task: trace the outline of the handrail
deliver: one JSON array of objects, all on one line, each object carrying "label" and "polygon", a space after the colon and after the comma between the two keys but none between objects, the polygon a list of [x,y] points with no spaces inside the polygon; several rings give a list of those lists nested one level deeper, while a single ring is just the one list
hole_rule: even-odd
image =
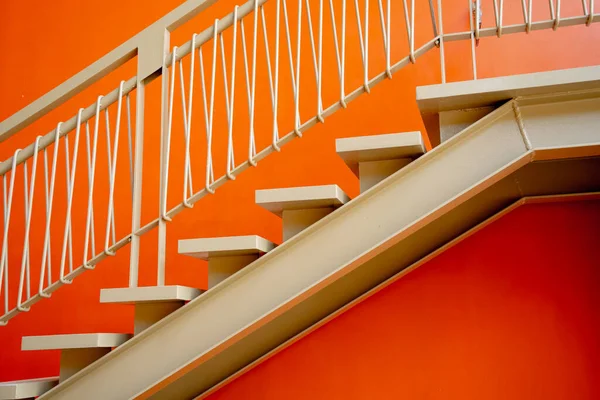
[{"label": "handrail", "polygon": [[[4,298],[4,314],[0,316],[0,326],[66,284],[131,242],[129,285],[137,286],[140,238],[153,229],[158,229],[157,285],[164,285],[165,267],[166,225],[177,215],[263,159],[347,105],[432,49],[440,48],[441,81],[446,83],[444,45],[446,41],[471,40],[473,76],[476,80],[476,46],[478,38],[574,25],[588,25],[599,20],[593,13],[593,2],[582,16],[560,18],[560,1],[551,6],[552,20],[532,21],[531,4],[522,24],[502,26],[503,0],[494,1],[495,26],[485,27],[479,25],[480,1],[469,2],[472,29],[465,32],[443,33],[441,1],[437,1],[437,21],[433,1],[428,1],[433,36],[423,43],[415,43],[415,11],[415,0],[409,0],[357,0],[297,0],[296,15],[287,4],[290,0],[250,0],[170,52],[169,32],[210,6],[216,0],[189,0],[93,64],[0,124],[0,142],[134,57],[138,58],[136,75],[74,116],[0,164],[0,175],[3,179],[4,222],[0,260],[0,293]],[[161,148],[158,217],[141,226],[142,199],[145,85],[160,76],[162,80]],[[18,223],[12,206],[19,203],[14,190],[17,173],[23,176],[25,215],[25,229],[18,278],[18,294],[14,300],[9,300],[9,250],[17,239],[10,237],[11,225]],[[184,160],[181,200],[169,210],[167,201],[172,192],[171,141],[178,131],[173,122],[175,96],[181,103],[185,151],[177,156]],[[39,246],[43,248],[38,283],[32,278],[30,232],[35,215],[33,203],[40,191],[44,193],[45,205],[44,236]],[[225,173],[216,179],[213,158],[215,115],[217,85],[223,88],[226,140]],[[52,215],[57,208],[66,209],[60,255],[60,268],[52,270]],[[256,69],[265,64],[268,84],[264,91],[272,107],[257,111]],[[118,173],[118,166],[123,164],[123,156],[119,157],[120,132],[128,132],[129,179]],[[335,67],[330,75],[324,74],[323,36],[332,34],[336,56],[328,58]],[[307,69],[300,68],[304,60],[313,69],[316,99],[304,99]],[[287,105],[294,113],[289,121],[279,116],[278,110],[285,105],[278,95],[284,84],[293,95]],[[118,180],[131,184],[131,206],[114,200]],[[55,192],[58,158],[65,159],[66,196]],[[118,218],[117,208],[131,212],[131,229],[118,240],[116,227],[124,224]],[[79,196],[87,200],[85,221],[72,219],[73,198]],[[86,152],[87,186],[79,184],[82,168],[77,169],[78,151]],[[378,10],[381,38],[376,38],[369,16],[369,2]],[[267,146],[257,150],[258,124],[270,127]],[[190,142],[200,140],[206,153],[203,161],[193,157]],[[345,62],[351,41],[361,61],[354,66]],[[73,225],[81,222],[83,246],[74,246]],[[240,101],[247,103],[247,126],[239,128]],[[406,29],[406,41],[398,43],[392,39],[391,29]],[[392,45],[404,47],[405,57],[392,60]],[[405,27],[391,26],[391,12],[401,13],[397,20],[404,19]],[[35,191],[37,169],[43,169],[44,186]],[[357,36],[347,36],[347,23],[356,22]],[[309,101],[312,116],[302,120],[303,107]],[[106,178],[107,192],[97,192],[98,180]],[[236,150],[243,148],[243,162],[235,163]],[[97,244],[95,232],[98,219],[103,219]],[[302,41],[309,41],[311,52],[302,53]],[[322,105],[332,92],[337,95],[328,107]],[[130,96],[135,96],[135,117],[131,115]],[[386,65],[376,75],[371,70],[378,63]],[[235,96],[236,87],[246,89],[246,96]],[[256,60],[261,47],[266,56],[265,62]],[[354,91],[346,91],[349,81],[358,86]],[[99,144],[106,147],[106,156],[98,154]],[[263,9],[269,4],[276,8],[269,15]],[[84,247],[81,256],[74,255],[74,248]],[[324,26],[327,11],[331,20],[331,26]],[[193,115],[205,122],[192,125]],[[245,30],[249,23],[251,28],[250,41]],[[245,72],[236,77],[236,65]],[[287,63],[289,75],[280,73]],[[223,82],[216,83],[218,69]],[[296,18],[296,32],[290,14]],[[108,174],[100,173],[105,164]],[[111,121],[110,110],[117,112]],[[231,46],[225,46],[225,34]],[[74,134],[74,146],[68,141]]]}]

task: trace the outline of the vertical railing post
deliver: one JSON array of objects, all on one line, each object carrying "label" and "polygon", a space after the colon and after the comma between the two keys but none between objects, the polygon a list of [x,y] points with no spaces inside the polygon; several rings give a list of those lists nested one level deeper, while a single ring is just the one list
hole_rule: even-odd
[{"label": "vertical railing post", "polygon": [[[164,61],[168,51],[170,34],[168,30],[159,27],[155,30],[144,31],[148,36],[139,42],[137,58],[136,118],[135,126],[134,167],[132,209],[132,229],[130,259],[129,287],[137,287],[138,283],[140,247],[140,237],[138,233],[141,227],[142,193],[143,169],[145,101],[145,86],[154,79],[159,71],[164,73]],[[166,232],[162,218],[159,222],[158,264],[159,276],[159,285],[164,283],[164,256]],[[163,186],[163,161],[161,152],[161,184],[160,189],[162,194]],[[164,121],[161,121],[161,145],[162,147],[163,129]],[[161,280],[161,270],[163,271]]]},{"label": "vertical railing post", "polygon": [[[164,286],[165,281],[166,243],[166,236],[167,222],[165,213],[167,208],[166,202],[167,202],[168,163],[167,159],[168,157],[169,137],[168,133],[169,115],[169,72],[166,60],[163,56],[161,71],[161,81],[162,85],[161,94],[161,119],[160,166],[159,199],[158,239],[157,254],[157,286]],[[165,30],[163,44],[163,53],[165,57],[169,52],[169,39],[170,33]]]},{"label": "vertical railing post", "polygon": [[137,287],[138,283],[139,253],[140,255],[140,237],[137,233],[141,226],[142,187],[143,167],[144,126],[145,104],[145,80],[137,76],[136,99],[135,136],[134,154],[135,154],[133,182],[132,215],[132,229],[130,257],[129,287]]}]

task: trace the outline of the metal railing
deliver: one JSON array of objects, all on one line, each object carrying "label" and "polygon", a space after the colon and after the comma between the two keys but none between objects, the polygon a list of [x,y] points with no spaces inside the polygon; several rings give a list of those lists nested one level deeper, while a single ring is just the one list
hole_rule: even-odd
[{"label": "metal railing", "polygon": [[[0,124],[1,142],[130,60],[137,56],[137,75],[64,122],[0,164],[0,174],[3,180],[3,223],[0,262],[0,292],[4,310],[0,325],[34,305],[131,242],[129,286],[137,286],[141,237],[155,228],[158,232],[157,285],[165,285],[166,225],[177,215],[246,170],[342,108],[434,48],[439,48],[441,80],[446,83],[444,43],[462,40],[471,41],[473,79],[477,79],[476,44],[480,38],[574,25],[589,25],[600,20],[594,12],[594,0],[582,1],[582,15],[561,19],[561,0],[549,1],[550,20],[533,21],[532,0],[522,0],[523,23],[503,26],[504,0],[491,0],[495,26],[481,27],[482,0],[468,1],[469,31],[444,34],[441,1],[415,4],[414,0],[250,0],[170,52],[168,33],[210,6],[215,0],[190,0],[77,75]],[[142,226],[142,200],[145,86],[161,76],[160,172],[158,217]],[[171,157],[173,138],[181,134],[183,151]],[[430,15],[425,26],[415,26],[416,9]],[[57,175],[59,159],[64,158],[65,180]],[[181,113],[181,132],[174,125],[175,115]],[[182,187],[175,189],[172,176],[181,177]],[[431,32],[431,37],[417,39],[416,32]],[[9,274],[12,263],[20,264],[16,275]],[[183,161],[180,170],[172,165],[172,159]],[[130,190],[127,196],[115,193],[125,187]],[[24,219],[14,210],[23,205]],[[51,233],[62,229],[62,236],[55,238]],[[132,202],[114,201],[128,196]],[[22,197],[14,187],[22,185]],[[82,211],[73,204],[86,204]],[[371,27],[374,19],[381,29]],[[98,149],[106,148],[105,157]]]}]

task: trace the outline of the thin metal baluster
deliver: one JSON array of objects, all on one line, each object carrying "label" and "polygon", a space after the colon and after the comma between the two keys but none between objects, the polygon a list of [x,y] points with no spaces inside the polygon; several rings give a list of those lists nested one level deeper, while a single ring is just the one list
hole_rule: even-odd
[{"label": "thin metal baluster", "polygon": [[369,79],[369,21],[369,0],[365,0],[365,21],[364,25],[365,29],[364,33],[365,41],[365,53],[364,82],[364,87],[366,92],[370,94]]},{"label": "thin metal baluster", "polygon": [[302,134],[299,129],[301,124],[300,119],[299,105],[300,99],[300,74],[301,36],[302,2],[301,0],[298,0],[298,8],[297,31],[297,37],[296,60],[296,80],[295,103],[295,117],[294,132],[298,137],[302,137]]},{"label": "thin metal baluster", "polygon": [[[312,22],[312,16],[310,8],[310,4],[309,0],[305,0],[306,8],[306,12],[308,23],[308,29],[311,47],[311,53],[313,57],[313,68],[315,75],[315,80],[317,87],[317,92],[319,89],[319,74],[318,67],[317,54],[314,37],[314,32]],[[320,115],[320,112],[317,112],[317,116]]]},{"label": "thin metal baluster", "polygon": [[410,32],[411,30],[410,41],[410,60],[413,64],[416,63],[415,48],[414,41],[415,43],[415,1],[411,0],[411,25]]},{"label": "thin metal baluster", "polygon": [[[77,115],[75,141],[74,145],[72,170],[70,172],[70,176],[66,176],[69,182],[67,197],[67,208],[62,250],[61,256],[60,273],[60,281],[64,284],[69,284],[73,281],[64,279],[64,272],[66,253],[67,239],[72,236],[71,229],[72,208],[73,196],[76,172],[78,151],[81,126],[81,121],[83,108],[80,108]],[[72,273],[72,263],[70,269]],[[67,160],[68,158],[68,154],[66,154]]]},{"label": "thin metal baluster", "polygon": [[[88,184],[89,188],[88,193],[88,200],[84,246],[83,257],[83,267],[86,269],[92,269],[96,266],[88,265],[88,259],[87,259],[90,237],[90,230],[91,228],[92,252],[95,255],[94,218],[93,207],[93,194],[95,178],[95,173],[97,154],[97,150],[99,127],[101,101],[104,96],[99,96],[96,103],[95,121],[94,130],[94,136],[91,161],[89,157],[89,140],[88,143],[88,166],[92,168],[88,172]],[[89,138],[89,130],[86,125],[86,129]]]},{"label": "thin metal baluster", "polygon": [[[594,0],[589,0],[589,11],[587,15],[588,15],[586,22],[586,26],[590,26],[593,21],[594,17]],[[583,0],[584,2],[585,4],[585,0]]]},{"label": "thin metal baluster", "polygon": [[526,0],[521,0],[522,11],[525,25],[526,25],[526,30],[527,28],[528,18],[527,13],[527,9]]},{"label": "thin metal baluster", "polygon": [[[270,48],[267,35],[267,28],[263,6],[260,7],[262,25],[263,39],[265,47],[265,55],[267,66],[267,70],[269,81],[269,86],[271,98],[271,103],[274,115],[276,111],[275,109],[273,79],[271,63]],[[277,131],[273,131],[273,135],[275,135],[272,140],[275,147],[278,140]],[[278,45],[277,38],[276,39],[276,45]],[[273,128],[276,129],[276,124]],[[277,52],[275,56],[278,56]]]},{"label": "thin metal baluster", "polygon": [[[44,150],[44,176],[45,198],[45,217],[47,222],[50,217],[51,211],[49,207],[49,199],[50,195],[49,190],[49,177],[48,156],[47,147]],[[51,254],[51,236],[45,236],[44,240],[44,244],[48,246],[47,260],[49,273],[47,278],[48,282],[48,287],[51,283],[51,263],[52,259]],[[50,297],[49,295],[41,294],[42,297]]]},{"label": "thin metal baluster", "polygon": [[[42,252],[42,263],[41,274],[39,284],[39,293],[41,297],[49,297],[49,295],[43,293],[43,283],[46,270],[45,266],[47,257],[50,258],[48,253],[49,249],[50,225],[51,221],[54,192],[59,145],[58,143],[60,132],[60,128],[63,122],[59,122],[56,129],[54,145],[54,154],[52,163],[48,205],[48,216],[46,222],[45,233],[45,237],[48,238]],[[49,262],[48,265],[48,278],[51,282],[51,272]]]},{"label": "thin metal baluster", "polygon": [[[13,157],[9,190],[7,200],[5,197],[5,218],[2,248],[2,258],[0,261],[0,282],[2,282],[4,277],[4,304],[5,314],[9,308],[8,303],[8,277],[9,273],[8,268],[8,235],[12,206],[17,163],[17,156],[22,149],[17,149],[14,154]],[[6,184],[4,189],[5,194],[6,196]]]},{"label": "thin metal baluster", "polygon": [[387,32],[386,37],[387,35],[386,58],[386,73],[389,79],[393,78],[392,77],[391,68],[391,1],[387,0],[387,22],[386,24],[387,28]]},{"label": "thin metal baluster", "polygon": [[342,0],[342,21],[341,44],[341,67],[340,90],[340,102],[343,108],[346,108],[347,106],[345,99],[345,64],[346,34],[346,30],[347,0]]},{"label": "thin metal baluster", "polygon": [[[210,128],[208,109],[208,104],[206,90],[206,85],[204,73],[204,68],[203,55],[201,47],[198,50],[199,58],[200,74],[202,86],[203,102],[204,115],[205,119],[205,124],[207,144],[209,139],[211,126]],[[206,183],[206,188],[209,193],[214,193],[210,186],[214,180],[214,174],[212,164],[212,156],[210,152],[207,152]]]},{"label": "thin metal baluster", "polygon": [[180,59],[177,63],[179,67],[179,79],[181,94],[182,111],[184,134],[184,140],[186,148],[186,152],[184,166],[183,205],[190,209],[193,206],[187,203],[187,191],[189,185],[189,190],[193,192],[192,185],[192,177],[191,173],[188,153],[189,151],[189,143],[191,132],[189,124],[188,126],[189,119],[188,112],[189,114],[188,106],[185,97],[184,71],[183,68],[183,59]]},{"label": "thin metal baluster", "polygon": [[556,17],[553,24],[553,30],[555,30],[556,31],[559,26],[560,22],[560,1],[562,0],[556,0]]},{"label": "thin metal baluster", "polygon": [[252,86],[251,93],[251,99],[250,128],[249,141],[248,160],[251,166],[255,166],[257,165],[254,159],[256,155],[255,132],[255,126],[254,122],[255,118],[255,98],[256,76],[256,66],[257,44],[258,20],[258,0],[255,0],[254,5],[254,21],[253,44],[252,73],[252,78],[251,82]]},{"label": "thin metal baluster", "polygon": [[[131,191],[132,201],[133,203],[134,191],[134,182],[133,159],[132,134],[131,118],[130,101],[130,95],[129,92],[126,96],[126,108],[127,116],[128,138],[128,147],[129,159],[130,181],[130,185]],[[87,120],[86,122],[86,130],[87,128]]]},{"label": "thin metal baluster", "polygon": [[588,15],[588,9],[587,5],[586,0],[582,0],[583,16]]},{"label": "thin metal baluster", "polygon": [[441,75],[442,83],[446,83],[445,59],[444,42],[442,7],[442,0],[437,0],[438,15],[439,27],[439,33],[440,53]]},{"label": "thin metal baluster", "polygon": [[413,52],[412,51],[411,43],[412,39],[411,40],[412,35],[411,26],[409,15],[408,7],[407,4],[407,0],[402,0],[403,2],[403,8],[405,20],[405,24],[407,33],[407,37],[409,49],[409,56],[410,62],[414,64],[415,62],[415,57]]},{"label": "thin metal baluster", "polygon": [[[3,273],[4,265],[8,268],[8,253],[5,249],[4,242],[6,242],[6,247],[8,247],[8,237],[6,231],[8,228],[8,201],[7,178],[6,172],[3,176],[3,206],[4,228],[3,242],[1,254],[0,265],[0,294],[2,291],[2,275],[4,274],[4,292],[7,293],[8,291],[8,280],[7,278],[8,272],[5,274]],[[5,298],[4,313],[8,312],[7,294],[5,294]]]},{"label": "thin metal baluster", "polygon": [[317,78],[318,86],[318,98],[317,117],[320,122],[324,123],[323,111],[322,90],[322,77],[323,59],[322,55],[323,45],[323,0],[319,0],[319,29],[318,52],[318,80]]},{"label": "thin metal baluster", "polygon": [[272,143],[273,147],[276,151],[280,151],[280,147],[278,145],[279,138],[278,129],[278,110],[279,66],[279,57],[280,35],[280,8],[281,0],[277,0],[276,13],[276,22],[275,65],[275,81],[273,107],[274,111],[273,120],[273,136]]},{"label": "thin metal baluster", "polygon": [[[88,195],[92,188],[92,180],[91,173],[92,169],[91,154],[90,132],[89,127],[89,121],[86,121],[86,155],[88,171]],[[94,223],[93,202],[89,211],[91,215],[91,232],[92,254],[94,257],[96,253],[95,250],[95,230]],[[87,246],[87,240],[85,245]]]},{"label": "thin metal baluster", "polygon": [[[121,123],[122,107],[124,81],[121,81],[119,86],[117,112],[113,153],[110,184],[109,194],[108,217],[112,220],[113,228],[112,226],[113,236],[113,245],[116,244],[114,218],[115,220],[114,203],[114,197],[116,178],[116,172],[118,153],[119,139]],[[104,251],[108,256],[115,256],[115,250],[109,250],[109,226],[107,222]]]},{"label": "thin metal baluster", "polygon": [[501,37],[503,29],[503,24],[502,26],[503,20],[503,6],[504,0],[500,0],[499,13],[498,21],[498,25],[497,36],[500,37]]},{"label": "thin metal baluster", "polygon": [[30,242],[30,232],[32,215],[32,211],[37,167],[37,163],[39,148],[39,142],[42,136],[38,136],[35,141],[34,148],[31,177],[29,189],[27,189],[28,184],[27,181],[27,162],[24,163],[24,188],[25,220],[26,226],[25,230],[22,260],[18,294],[17,307],[18,311],[29,311],[29,308],[22,307],[22,299],[24,280],[25,279],[27,283],[26,290],[28,300],[31,296],[31,282],[30,271],[31,265],[29,244]]},{"label": "thin metal baluster", "polygon": [[218,43],[217,39],[217,35],[218,19],[216,19],[214,24],[213,35],[213,60],[211,76],[210,110],[209,117],[208,143],[207,150],[207,163],[206,184],[206,188],[208,192],[214,193],[214,189],[210,188],[209,176],[210,176],[209,168],[212,172],[212,131],[213,125],[214,103],[214,97],[216,74],[216,64]]},{"label": "thin metal baluster", "polygon": [[528,8],[527,21],[526,31],[528,34],[531,30],[532,22],[532,8],[533,2],[532,0],[528,0]]},{"label": "thin metal baluster", "polygon": [[175,85],[176,55],[178,47],[176,45],[173,49],[173,54],[170,73],[169,96],[168,114],[165,146],[164,153],[164,185],[162,185],[162,191],[161,195],[162,199],[162,204],[160,212],[161,214],[161,218],[166,221],[171,221],[171,218],[167,216],[167,206],[168,186],[169,174],[170,152],[171,138],[173,114],[173,109]]},{"label": "thin metal baluster", "polygon": [[[70,168],[69,139],[68,141],[69,135],[65,134],[64,138],[65,150],[65,164],[66,182],[67,198],[68,200],[71,187],[70,172]],[[66,241],[67,239],[69,254],[69,261],[70,273],[73,269],[73,256],[72,233],[72,227],[68,225],[65,226],[68,227]],[[60,275],[61,280],[64,275]]]},{"label": "thin metal baluster", "polygon": [[366,70],[365,50],[365,46],[363,38],[363,34],[362,25],[359,7],[358,2],[358,0],[354,0],[355,9],[358,33],[361,52],[361,55],[363,66]]},{"label": "thin metal baluster", "polygon": [[341,64],[339,44],[338,35],[335,17],[335,13],[333,4],[333,0],[329,0],[329,5],[333,38],[334,45],[338,71],[338,79],[341,79]]},{"label": "thin metal baluster", "polygon": [[[112,146],[111,142],[110,125],[109,109],[107,105],[107,107],[104,111],[105,115],[105,128],[107,143],[107,160],[109,184],[109,187],[114,185],[114,183],[111,179],[112,175],[112,157],[111,152]],[[110,223],[112,227],[113,242],[116,242],[115,225],[114,216],[108,215],[107,218],[107,223]]]},{"label": "thin metal baluster", "polygon": [[476,0],[475,3],[475,38],[478,42],[480,38],[480,23],[481,23],[480,19],[480,15],[481,5],[480,0]]},{"label": "thin metal baluster", "polygon": [[[188,203],[187,188],[188,176],[189,178],[189,189],[190,193],[193,193],[193,184],[191,167],[190,152],[191,132],[192,114],[193,92],[194,77],[195,53],[196,34],[192,34],[192,50],[190,56],[191,57],[190,64],[190,87],[188,97],[188,105],[189,109],[187,113],[187,123],[186,129],[187,131],[185,139],[185,153],[184,172],[183,205],[188,208],[192,208],[192,204]],[[183,100],[184,88],[183,81],[181,81],[182,95]],[[180,69],[182,79],[184,70]]]},{"label": "thin metal baluster", "polygon": [[[232,54],[231,69],[231,95],[229,101],[231,102],[227,105],[228,129],[228,145],[227,168],[227,175],[229,179],[235,179],[231,172],[235,167],[233,139],[233,119],[234,105],[235,83],[235,70],[236,62],[237,44],[238,6],[236,5],[234,9]],[[226,77],[226,71],[225,58],[224,54],[225,50],[223,44],[222,45],[223,63],[224,77]]]},{"label": "thin metal baluster", "polygon": [[[291,38],[287,10],[286,0],[282,0],[283,4],[283,12],[286,31],[286,35],[288,52],[289,65],[293,95],[294,99],[296,98],[297,87],[296,85],[293,59],[292,52]],[[296,119],[300,119],[298,111],[296,113]]]},{"label": "thin metal baluster", "polygon": [[[469,17],[470,27],[471,35],[470,33],[471,39],[471,44],[472,60],[473,80],[477,80],[476,60],[475,49],[475,40],[473,22],[473,16],[470,12]],[[468,0],[469,6],[469,10],[471,11],[472,9],[472,5],[471,0]]]}]

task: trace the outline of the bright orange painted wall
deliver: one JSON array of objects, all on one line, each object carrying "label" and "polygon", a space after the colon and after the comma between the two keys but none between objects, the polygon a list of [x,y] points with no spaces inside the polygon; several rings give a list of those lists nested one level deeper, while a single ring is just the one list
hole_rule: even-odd
[{"label": "bright orange painted wall", "polygon": [[[355,102],[288,146],[279,154],[272,154],[256,168],[246,171],[234,182],[229,182],[213,196],[204,199],[192,210],[177,218],[169,228],[167,250],[167,283],[188,285],[202,288],[206,286],[206,267],[204,263],[177,255],[177,240],[181,238],[244,234],[259,234],[278,243],[281,239],[279,219],[253,204],[254,190],[259,188],[337,183],[351,196],[358,194],[357,179],[335,155],[334,138],[424,129],[414,99],[415,86],[439,82],[439,58],[434,50],[421,59]],[[179,4],[181,0],[152,2],[137,0],[105,0],[101,2],[76,2],[69,0],[36,3],[8,0],[0,3],[0,119],[5,119],[98,58]],[[37,304],[28,314],[15,317],[8,326],[0,328],[0,341],[3,345],[0,366],[0,380],[34,377],[57,373],[58,353],[28,353],[20,351],[20,337],[25,335],[102,331],[130,331],[132,327],[132,308],[97,304],[100,288],[126,286],[129,255],[125,248],[114,258],[104,261],[96,271],[86,273],[71,286],[62,288],[50,299]],[[494,38],[484,39],[478,49],[479,76],[483,77],[600,64],[600,53],[590,51],[592,44],[600,38],[600,24],[590,28],[578,27],[506,37],[499,41]],[[120,79],[132,77],[134,71],[131,63],[0,146],[0,160],[9,157],[15,149],[31,143],[37,134],[43,134],[56,127],[56,122],[71,117],[80,106],[92,104],[98,94],[114,89]],[[158,102],[147,103],[144,197],[144,223],[156,217],[158,170]],[[221,0],[202,15],[173,34],[172,45],[181,44],[216,18],[229,12],[235,1]],[[447,45],[447,71],[449,81],[471,78],[469,45],[464,43]],[[140,285],[152,285],[156,278],[156,232],[143,238],[140,278]],[[468,24],[464,1],[444,0],[445,31],[465,30]],[[127,175],[118,175],[125,177],[117,187],[117,204],[126,204],[129,198]],[[129,217],[126,211],[119,211],[118,237],[129,232]],[[518,7],[507,6],[504,19],[507,24],[518,22]],[[172,174],[173,193],[179,193],[182,179],[179,175]],[[578,12],[578,4],[564,5],[563,16]],[[428,14],[421,9],[417,14],[417,26],[428,21]],[[372,12],[372,35],[379,35],[377,14]],[[359,64],[357,52],[348,51],[349,66]],[[85,208],[77,206],[74,212],[75,220],[85,218]],[[53,236],[62,239],[62,226],[58,223],[52,228]],[[258,129],[260,142],[268,141],[271,132]],[[107,184],[99,181],[96,193],[106,196]],[[20,248],[14,246],[10,251],[12,260],[20,259]],[[32,261],[40,261],[40,247],[33,247]],[[259,104],[268,104],[267,91],[259,93]],[[308,77],[303,88],[307,97],[313,91]],[[237,144],[236,157],[239,161],[244,155],[244,146]],[[106,164],[100,161],[98,175],[105,179]],[[159,83],[155,82],[147,91],[152,95],[157,95]],[[43,213],[43,202],[39,202],[34,211],[39,218]],[[22,204],[15,204],[14,215],[23,216]],[[305,63],[304,77],[312,75],[310,63]],[[106,212],[104,208],[97,210],[98,221],[102,221]],[[492,14],[489,10],[484,12],[484,21],[487,25]],[[417,44],[424,39],[426,32],[418,31]],[[124,160],[126,146],[121,145],[119,159]],[[64,183],[59,183],[55,192],[65,193]],[[182,141],[174,141],[173,151],[175,155]],[[223,154],[218,156],[218,168],[223,169]],[[325,65],[329,64],[331,52],[325,52]],[[21,194],[22,186],[19,180],[14,191]],[[396,29],[399,39],[404,41],[402,29]],[[55,218],[58,222],[65,214],[59,210]],[[181,157],[175,157],[171,164],[181,164]],[[42,232],[37,228],[33,235],[40,239]],[[15,228],[14,235],[22,234],[22,228]],[[235,98],[244,98],[241,88]],[[303,110],[304,117],[315,111]],[[104,154],[106,149],[101,147],[98,154]],[[12,272],[21,265],[11,265]],[[65,174],[60,166],[57,175]],[[57,249],[52,257],[59,258]],[[79,162],[85,162],[81,152]]]},{"label": "bright orange painted wall", "polygon": [[514,399],[600,399],[600,322],[598,311],[600,304],[600,255],[599,244],[600,201],[526,205],[510,213],[346,312],[248,372],[210,396],[210,400],[241,399]]}]

